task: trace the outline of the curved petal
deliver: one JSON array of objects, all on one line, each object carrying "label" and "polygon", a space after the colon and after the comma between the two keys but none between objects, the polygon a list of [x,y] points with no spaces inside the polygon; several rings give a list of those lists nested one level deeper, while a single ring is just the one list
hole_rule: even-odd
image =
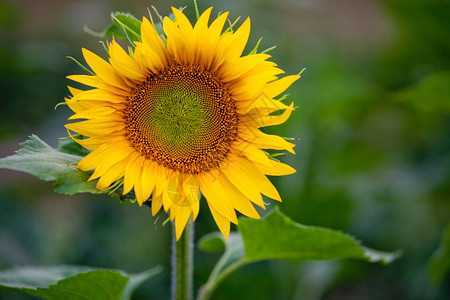
[{"label": "curved petal", "polygon": [[138,63],[127,54],[118,43],[113,40],[109,47],[110,61],[113,68],[120,74],[132,80],[137,81],[144,81],[147,76],[142,70]]},{"label": "curved petal", "polygon": [[84,58],[88,64],[99,78],[111,85],[124,90],[129,90],[129,86],[125,84],[125,83],[115,71],[111,65],[101,58],[92,52],[84,48],[82,50]]}]

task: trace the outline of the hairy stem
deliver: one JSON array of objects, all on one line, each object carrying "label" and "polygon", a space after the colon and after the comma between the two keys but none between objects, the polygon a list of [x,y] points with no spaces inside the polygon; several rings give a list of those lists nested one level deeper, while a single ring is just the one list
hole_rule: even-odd
[{"label": "hairy stem", "polygon": [[192,300],[193,296],[193,245],[193,237],[194,233],[193,222],[188,222],[180,239],[176,242],[175,231],[175,223],[173,222],[172,251],[172,300]]}]

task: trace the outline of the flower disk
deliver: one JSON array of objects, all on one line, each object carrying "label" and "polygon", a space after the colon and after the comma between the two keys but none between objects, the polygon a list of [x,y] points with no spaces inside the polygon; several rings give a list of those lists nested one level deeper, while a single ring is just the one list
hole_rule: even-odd
[{"label": "flower disk", "polygon": [[128,54],[114,40],[108,45],[109,63],[84,48],[83,56],[95,75],[73,75],[68,78],[93,88],[85,91],[69,87],[72,96],[65,101],[75,113],[70,119],[79,121],[65,125],[68,129],[87,137],[76,141],[92,151],[77,164],[82,171],[95,170],[89,180],[98,179],[97,188],[101,190],[123,183],[124,195],[133,190],[139,205],[150,199],[153,216],[163,208],[175,223],[176,238],[180,237],[189,219],[195,220],[199,212],[199,192],[203,193],[214,219],[222,233],[228,238],[231,222],[237,224],[236,210],[249,217],[260,218],[254,206],[265,207],[262,195],[281,201],[280,195],[265,175],[278,176],[292,174],[294,169],[269,157],[262,149],[286,150],[292,153],[294,145],[279,136],[262,133],[258,128],[285,123],[293,110],[293,104],[287,105],[273,98],[282,93],[301,76],[295,75],[278,78],[283,71],[267,60],[271,56],[261,53],[242,56],[250,31],[249,18],[235,31],[229,29],[222,32],[229,13],[223,13],[209,24],[212,7],[205,11],[193,27],[182,11],[172,8],[176,19],[163,18],[164,35],[160,36],[153,25],[144,17],[141,24],[141,40],[135,43],[134,53]]},{"label": "flower disk", "polygon": [[156,162],[165,167],[182,173],[197,174],[218,166],[219,162],[223,161],[230,150],[230,143],[236,139],[237,131],[237,117],[236,108],[229,93],[220,81],[211,74],[196,66],[174,66],[156,75],[150,76],[147,81],[136,86],[129,97],[124,112],[127,136],[133,147],[148,159]]}]

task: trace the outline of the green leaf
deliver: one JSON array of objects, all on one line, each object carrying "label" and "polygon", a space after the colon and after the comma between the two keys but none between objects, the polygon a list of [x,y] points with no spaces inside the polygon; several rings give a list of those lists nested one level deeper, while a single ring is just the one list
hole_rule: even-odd
[{"label": "green leaf", "polygon": [[439,286],[442,282],[445,277],[450,271],[450,225],[448,225],[442,237],[442,241],[440,246],[433,256],[430,265],[430,279],[431,283],[435,286]]},{"label": "green leaf", "polygon": [[450,112],[450,72],[440,72],[442,73],[437,73],[432,76],[427,78],[417,85],[406,89],[396,94],[396,98],[401,101],[408,103],[419,112],[432,114],[445,115]]},{"label": "green leaf", "polygon": [[325,260],[350,258],[366,260],[372,262],[391,263],[397,256],[397,254],[387,253],[383,253],[363,247],[359,242],[352,237],[339,231],[323,228],[311,226],[306,226],[295,223],[277,209],[276,209],[263,220],[247,219],[241,219],[238,229],[243,239],[245,250],[245,258],[248,262],[269,259],[302,260]]},{"label": "green leaf", "polygon": [[132,44],[133,41],[140,41],[141,39],[140,31],[141,25],[141,21],[140,21],[130,14],[128,13],[127,13],[116,12],[111,14],[111,17],[113,22],[117,27],[122,29],[122,31],[130,42]]},{"label": "green leaf", "polygon": [[112,19],[115,24],[125,26],[128,31],[129,29],[129,33],[135,35],[135,36],[140,38],[140,35],[141,21],[129,13],[117,12],[111,14]]},{"label": "green leaf", "polygon": [[118,40],[123,40],[128,41],[131,43],[134,41],[141,41],[140,33],[141,21],[136,18],[132,15],[128,13],[116,12],[111,14],[112,23],[104,30],[101,32],[96,32],[92,30],[85,26],[84,29],[85,32],[95,37],[105,39],[110,39],[114,38]]},{"label": "green leaf", "polygon": [[[0,168],[15,170],[25,172],[33,175],[45,181],[54,181],[55,192],[68,195],[72,195],[78,193],[91,193],[98,194],[103,192],[96,189],[96,181],[87,181],[91,174],[90,172],[84,172],[78,169],[75,165],[84,157],[80,156],[61,152],[51,147],[35,135],[31,135],[30,139],[20,145],[21,149],[17,151],[15,155],[0,159]],[[68,144],[60,146],[67,151]]]},{"label": "green leaf", "polygon": [[90,151],[83,147],[78,143],[76,142],[71,138],[66,138],[68,139],[61,139],[58,144],[57,150],[65,153],[84,157],[85,156],[90,153]]},{"label": "green leaf", "polygon": [[121,300],[126,300],[131,299],[132,294],[144,281],[161,272],[161,267],[156,267],[145,272],[131,275],[119,270],[103,270],[80,266],[55,266],[51,267],[18,267],[6,271],[0,272],[0,287],[18,291],[32,295],[43,299],[56,300],[83,300],[87,299],[94,300],[114,299]]},{"label": "green leaf", "polygon": [[198,299],[208,299],[219,283],[235,270],[249,263],[264,260],[290,260],[294,261],[313,260],[345,259],[349,258],[388,264],[400,256],[399,252],[391,253],[378,251],[364,247],[352,237],[339,231],[318,227],[301,225],[294,222],[276,208],[266,218],[259,220],[244,218],[239,219],[238,233],[231,233],[227,243],[219,233],[210,234],[199,240],[199,246],[202,250],[211,252],[220,249],[219,242],[224,243],[225,252],[214,268],[207,282],[200,291]]}]

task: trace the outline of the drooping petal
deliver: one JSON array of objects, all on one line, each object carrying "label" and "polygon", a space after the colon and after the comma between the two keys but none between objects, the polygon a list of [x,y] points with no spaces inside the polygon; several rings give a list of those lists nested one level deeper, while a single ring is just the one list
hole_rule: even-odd
[{"label": "drooping petal", "polygon": [[208,205],[211,213],[220,231],[224,236],[227,240],[230,232],[230,221],[226,218],[208,202]]}]

